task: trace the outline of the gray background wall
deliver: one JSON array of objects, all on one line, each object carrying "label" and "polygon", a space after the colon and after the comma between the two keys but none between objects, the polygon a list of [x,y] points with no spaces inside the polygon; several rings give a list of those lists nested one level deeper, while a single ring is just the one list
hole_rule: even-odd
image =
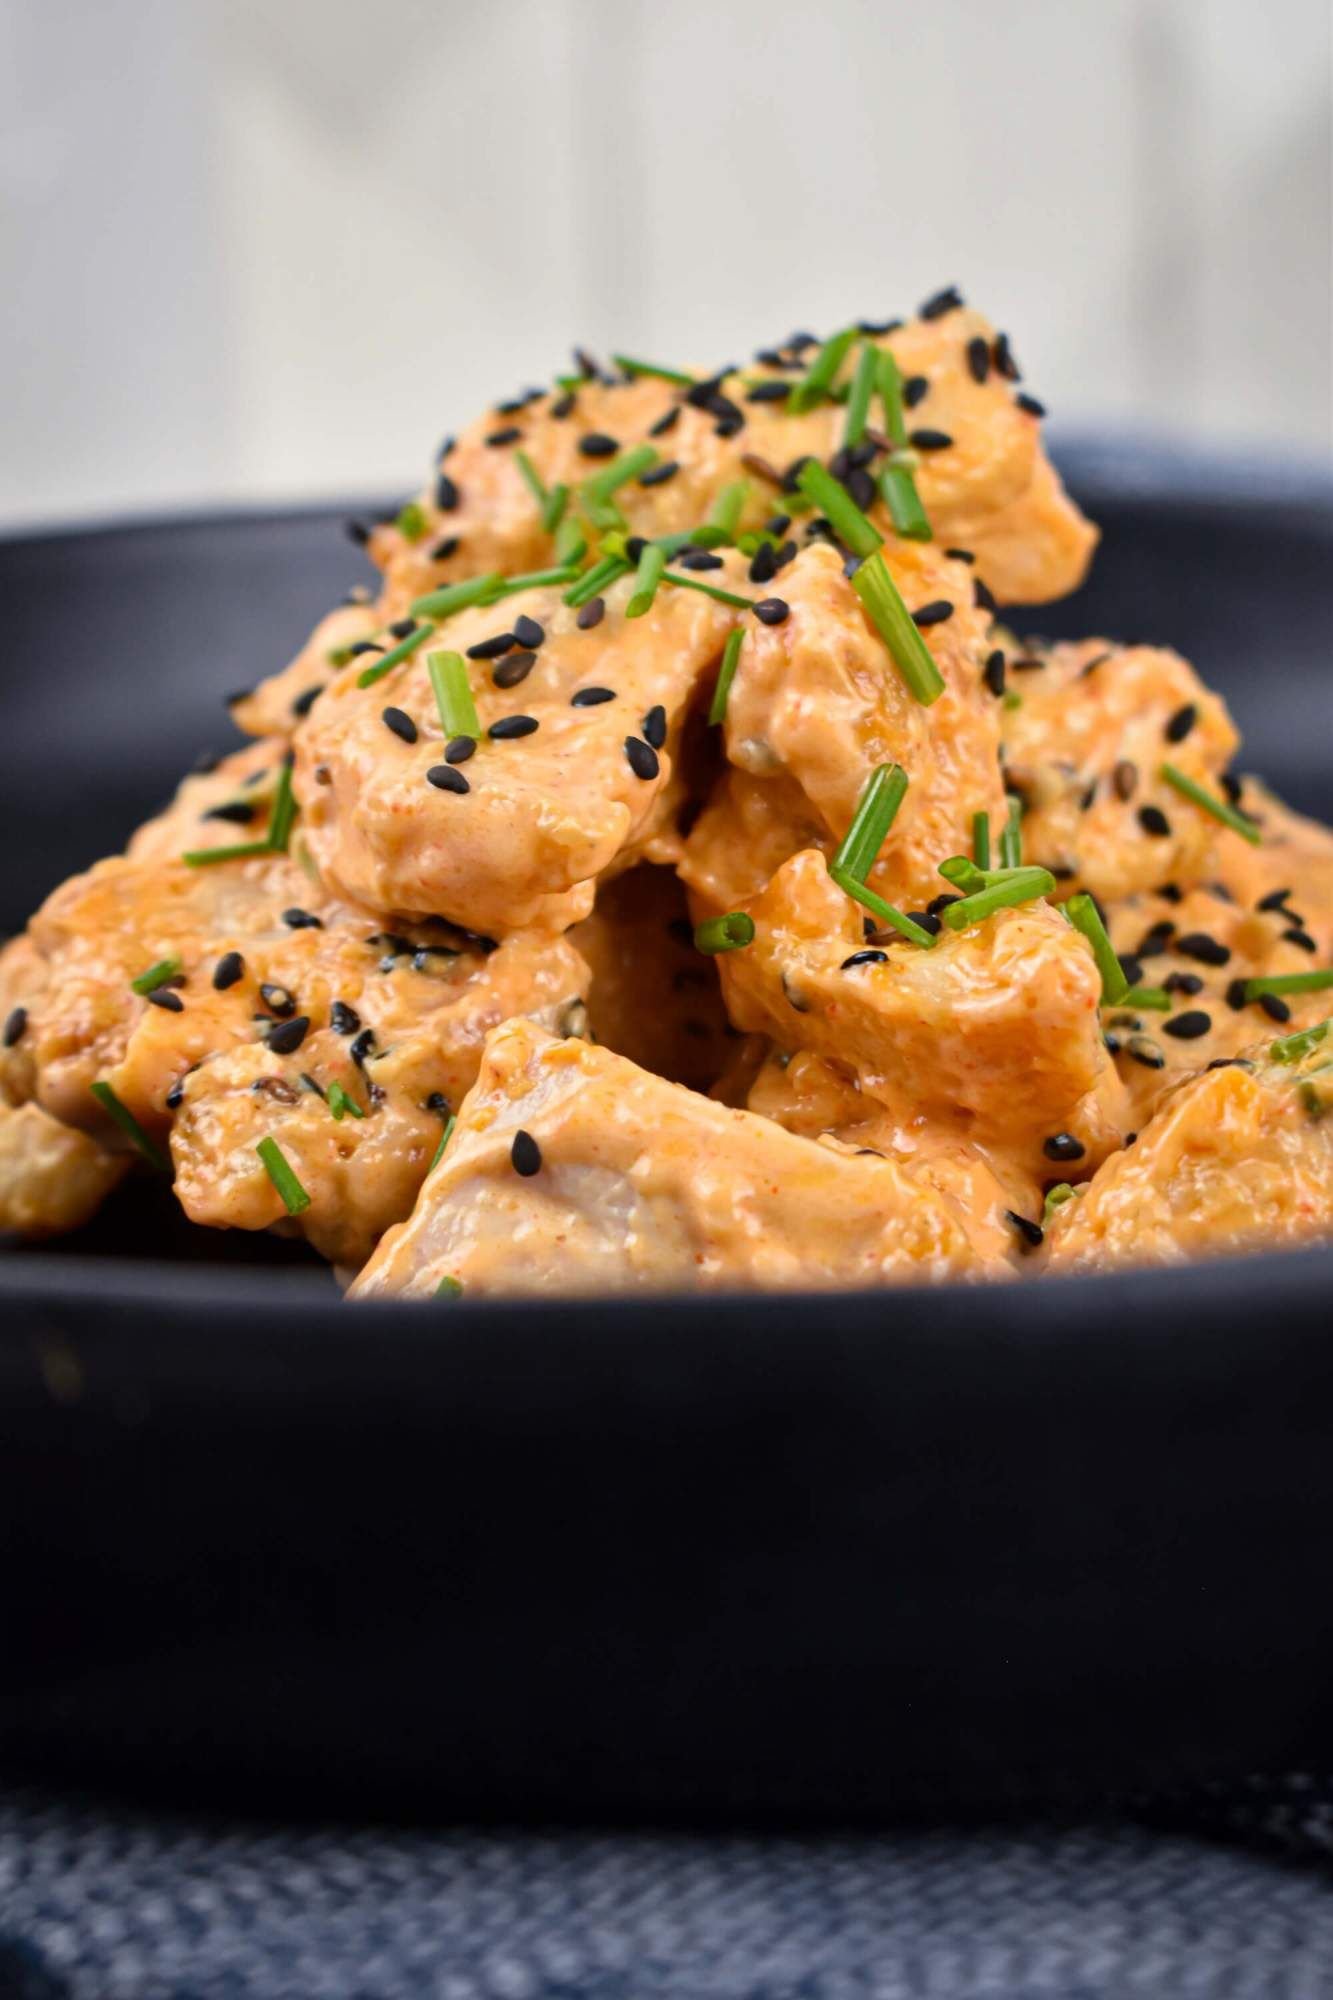
[{"label": "gray background wall", "polygon": [[412,483],[438,436],[484,401],[551,374],[575,339],[693,363],[731,359],[792,328],[899,310],[950,279],[1013,332],[1032,384],[1066,427],[1148,430],[1328,457],[1333,445],[1330,115],[1333,12],[1324,0],[848,0],[379,0],[0,0],[0,519],[9,523],[167,503],[329,493]]}]

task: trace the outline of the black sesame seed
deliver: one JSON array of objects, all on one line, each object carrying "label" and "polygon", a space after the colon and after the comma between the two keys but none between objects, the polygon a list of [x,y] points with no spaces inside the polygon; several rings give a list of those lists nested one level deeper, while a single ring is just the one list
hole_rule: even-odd
[{"label": "black sesame seed", "polygon": [[1283,940],[1288,942],[1309,953],[1314,953],[1317,949],[1316,940],[1307,932],[1301,928],[1294,926],[1284,930],[1281,934]]},{"label": "black sesame seed", "polygon": [[388,627],[391,636],[398,640],[405,638],[416,630],[416,620],[410,616],[406,616],[391,623]]},{"label": "black sesame seed", "polygon": [[370,525],[360,520],[354,519],[349,519],[343,523],[345,534],[352,543],[359,547],[365,546],[369,539],[371,531]]},{"label": "black sesame seed", "polygon": [[658,777],[660,769],[658,754],[649,743],[630,735],[623,741],[627,760],[634,775],[642,780],[649,781]]},{"label": "black sesame seed", "polygon": [[920,628],[926,628],[945,622],[953,616],[955,606],[949,600],[939,599],[930,602],[911,613],[914,623]]},{"label": "black sesame seed", "polygon": [[184,1004],[177,993],[167,983],[153,989],[145,996],[149,1004],[174,1013],[184,1012]]},{"label": "black sesame seed", "polygon": [[[1162,982],[1164,991],[1190,996],[1196,995],[1203,990],[1204,982],[1198,975],[1173,971]],[[1243,1005],[1243,993],[1244,981],[1234,982],[1242,988],[1241,1003]]]},{"label": "black sesame seed", "polygon": [[1241,1011],[1247,1003],[1246,978],[1238,977],[1232,979],[1228,984],[1225,991],[1226,1004],[1233,1011]]},{"label": "black sesame seed", "polygon": [[382,645],[367,638],[353,643],[347,649],[349,659],[363,656],[369,653],[382,653],[387,649]]},{"label": "black sesame seed", "polygon": [[665,708],[659,704],[651,708],[644,717],[641,724],[641,733],[645,741],[655,750],[660,750],[664,745],[667,734],[667,720]]},{"label": "black sesame seed", "polygon": [[1131,953],[1117,954],[1117,961],[1128,984],[1137,985],[1143,977],[1143,968],[1138,958]]},{"label": "black sesame seed", "polygon": [[581,455],[595,459],[603,459],[613,457],[620,447],[615,439],[604,433],[593,432],[587,434],[579,440],[578,449]]},{"label": "black sesame seed", "polygon": [[310,1027],[310,1019],[305,1016],[297,1016],[289,1020],[282,1021],[270,1029],[267,1036],[267,1045],[272,1052],[283,1055],[292,1053],[301,1046]]},{"label": "black sesame seed", "polygon": [[929,452],[946,449],[952,446],[954,441],[950,434],[938,429],[926,427],[915,429],[909,433],[909,441],[918,450]]},{"label": "black sesame seed", "polygon": [[957,285],[949,285],[929,297],[919,308],[919,317],[927,321],[939,318],[951,311],[962,307],[964,301]]},{"label": "black sesame seed", "polygon": [[441,1091],[433,1091],[428,1095],[423,1108],[443,1118],[447,1118],[450,1114],[451,1108],[449,1101]]},{"label": "black sesame seed", "polygon": [[709,551],[700,549],[685,549],[675,559],[676,567],[693,571],[709,571],[722,568],[722,558]]},{"label": "black sesame seed", "polygon": [[534,651],[526,650],[508,654],[493,668],[491,676],[493,685],[502,689],[512,689],[525,680],[535,664],[537,656]]},{"label": "black sesame seed", "polygon": [[1044,1241],[1044,1231],[1040,1225],[1012,1210],[1004,1210],[1006,1219],[1017,1231],[1026,1249],[1034,1249],[1040,1247]]},{"label": "black sesame seed", "polygon": [[1127,1051],[1131,1058],[1143,1066],[1155,1070],[1159,1070],[1165,1067],[1165,1056],[1160,1048],[1152,1038],[1143,1034],[1132,1034],[1127,1045]]},{"label": "black sesame seed", "polygon": [[904,381],[902,387],[902,398],[905,408],[910,409],[916,407],[929,391],[929,379],[923,375],[913,375]]},{"label": "black sesame seed", "polygon": [[220,991],[227,990],[241,979],[245,970],[245,963],[240,951],[230,950],[222,955],[215,965],[212,982],[214,989]]},{"label": "black sesame seed", "polygon": [[416,724],[408,714],[399,708],[389,705],[382,712],[381,720],[389,730],[406,743],[413,744],[418,740],[418,732]]},{"label": "black sesame seed", "polygon": [[1014,398],[1016,406],[1026,413],[1038,419],[1043,418],[1047,415],[1046,406],[1037,398],[1025,392],[1020,392]]},{"label": "black sesame seed", "polygon": [[165,1108],[173,1111],[178,1108],[183,1100],[185,1079],[183,1075],[169,1090],[164,1101]]},{"label": "black sesame seed", "polygon": [[239,825],[247,825],[255,818],[256,807],[246,801],[234,801],[217,805],[204,811],[200,817],[205,820],[216,820]]},{"label": "black sesame seed", "polygon": [[776,596],[756,601],[752,607],[755,615],[765,626],[775,626],[785,622],[789,615],[790,607],[786,601]]},{"label": "black sesame seed", "polygon": [[1178,743],[1188,736],[1197,721],[1197,706],[1193,703],[1186,703],[1174,712],[1165,726],[1164,734],[1167,740],[1173,743]]},{"label": "black sesame seed", "polygon": [[605,600],[598,595],[579,608],[576,619],[576,625],[581,631],[593,629],[602,622],[605,612]]},{"label": "black sesame seed", "polygon": [[521,714],[501,718],[488,727],[487,734],[491,739],[504,741],[528,736],[536,732],[540,726],[537,718]]},{"label": "black sesame seed", "polygon": [[323,929],[323,921],[319,916],[298,906],[291,906],[282,912],[282,921],[288,927],[295,930],[302,929]]},{"label": "black sesame seed", "polygon": [[939,934],[942,928],[942,921],[940,916],[929,910],[914,910],[906,913],[918,924],[933,935]]},{"label": "black sesame seed", "polygon": [[323,1101],[326,1097],[326,1093],[318,1081],[309,1072],[301,1072],[299,1076],[300,1083],[313,1094],[317,1096]]},{"label": "black sesame seed", "polygon": [[440,473],[436,482],[434,499],[436,510],[443,512],[452,511],[458,507],[460,498],[459,491],[454,481],[446,474]]},{"label": "black sesame seed", "polygon": [[466,762],[474,755],[477,745],[475,739],[468,735],[460,735],[449,740],[444,753],[446,764],[453,766]]},{"label": "black sesame seed", "polygon": [[1222,966],[1229,962],[1231,955],[1230,948],[1207,933],[1197,932],[1179,936],[1175,942],[1175,948],[1180,954],[1212,966]]},{"label": "black sesame seed", "polygon": [[467,794],[470,790],[470,784],[464,774],[447,764],[430,767],[426,774],[428,782],[438,789],[459,794]]},{"label": "black sesame seed", "polygon": [[998,610],[997,600],[980,576],[973,579],[973,594],[975,607],[992,614]]},{"label": "black sesame seed", "polygon": [[1256,906],[1258,910],[1268,912],[1277,911],[1285,914],[1281,908],[1291,897],[1293,890],[1287,886],[1269,892],[1259,900]]},{"label": "black sesame seed", "polygon": [[360,1017],[355,1009],[340,1000],[334,1000],[330,1010],[330,1026],[335,1033],[342,1035],[357,1033],[361,1027]]},{"label": "black sesame seed", "polygon": [[13,1008],[6,1018],[0,1040],[5,1048],[13,1048],[25,1033],[29,1015],[25,1007],[18,1005]]},{"label": "black sesame seed", "polygon": [[863,949],[854,953],[841,962],[840,970],[846,970],[862,965],[887,962],[888,955],[885,951],[877,949]]},{"label": "black sesame seed", "polygon": [[986,339],[978,334],[968,341],[966,349],[967,364],[974,379],[978,384],[983,384],[987,381],[990,371],[990,351]]},{"label": "black sesame seed", "polygon": [[1278,995],[1266,993],[1259,997],[1259,1004],[1268,1017],[1278,1023],[1284,1023],[1290,1019],[1291,1009],[1287,1002]]},{"label": "black sesame seed", "polygon": [[791,383],[780,380],[769,380],[757,385],[747,393],[746,400],[751,403],[771,403],[786,402],[791,391]]},{"label": "black sesame seed", "polygon": [[513,635],[519,646],[526,649],[540,648],[545,639],[545,631],[539,622],[525,614],[521,614],[514,620]]},{"label": "black sesame seed", "polygon": [[982,678],[990,692],[998,698],[1004,695],[1006,683],[1006,661],[1004,651],[996,648],[989,654],[983,672]]},{"label": "black sesame seed", "polygon": [[1020,380],[1021,372],[1013,354],[1009,336],[1001,331],[996,337],[993,347],[994,364],[998,372],[1011,381]]},{"label": "black sesame seed", "polygon": [[267,982],[262,982],[260,986],[260,995],[264,1003],[274,1014],[285,1017],[293,1014],[295,1009],[295,1000],[287,988],[279,984]]},{"label": "black sesame seed", "polygon": [[308,715],[315,702],[323,691],[324,683],[318,683],[309,687],[292,700],[289,710],[293,716],[300,718]]},{"label": "black sesame seed", "polygon": [[429,559],[433,562],[443,562],[451,558],[457,551],[460,545],[460,537],[456,535],[449,535],[440,539],[429,552]]},{"label": "black sesame seed", "polygon": [[648,436],[657,437],[665,434],[672,430],[678,422],[680,414],[680,406],[676,405],[671,408],[649,428]]},{"label": "black sesame seed", "polygon": [[488,434],[485,439],[486,445],[494,447],[503,446],[516,442],[522,435],[521,427],[510,425]]},{"label": "black sesame seed", "polygon": [[1137,816],[1139,823],[1145,832],[1155,837],[1168,837],[1171,832],[1170,823],[1165,813],[1157,806],[1149,804],[1139,807]]},{"label": "black sesame seed", "polygon": [[571,705],[580,708],[600,705],[616,698],[615,691],[601,686],[591,686],[578,690],[571,698]]},{"label": "black sesame seed", "polygon": [[762,585],[771,582],[777,571],[778,567],[776,551],[770,543],[763,543],[756,552],[750,565],[748,574],[750,582]]},{"label": "black sesame seed", "polygon": [[511,1145],[510,1154],[512,1167],[521,1177],[532,1177],[540,1171],[542,1164],[542,1154],[537,1141],[525,1130],[520,1129],[515,1135]]},{"label": "black sesame seed", "polygon": [[647,538],[642,536],[631,536],[626,540],[625,551],[626,559],[636,565],[641,559],[647,544]]},{"label": "black sesame seed", "polygon": [[373,1029],[364,1027],[349,1046],[349,1056],[358,1067],[363,1067],[366,1060],[375,1047],[375,1035]]},{"label": "black sesame seed", "polygon": [[1209,1032],[1212,1025],[1211,1016],[1205,1011],[1196,1009],[1187,1011],[1163,1023],[1161,1031],[1178,1039],[1196,1039]]},{"label": "black sesame seed", "polygon": [[1046,1138],[1043,1144],[1043,1152],[1048,1159],[1059,1162],[1076,1161],[1084,1156],[1085,1147],[1072,1133],[1060,1132]]},{"label": "black sesame seed", "polygon": [[497,658],[514,648],[517,643],[514,631],[503,631],[473,645],[467,648],[467,658],[475,660],[488,660]]},{"label": "black sesame seed", "polygon": [[566,419],[573,411],[575,407],[575,396],[573,392],[567,391],[553,401],[550,406],[550,415],[557,420]]}]

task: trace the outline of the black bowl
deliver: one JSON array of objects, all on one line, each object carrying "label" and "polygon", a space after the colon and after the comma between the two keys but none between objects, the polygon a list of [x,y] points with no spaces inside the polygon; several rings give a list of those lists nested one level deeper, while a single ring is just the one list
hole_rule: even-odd
[{"label": "black bowl", "polygon": [[[191,1231],[136,1189],[68,1245],[0,1258],[1,1757],[8,1768],[269,1803],[480,1814],[877,1816],[1055,1803],[1333,1763],[1333,1607],[1323,1581],[1333,1519],[1332,1252],[999,1290],[439,1308],[341,1307],[323,1270],[288,1245]],[[268,670],[361,569],[328,512],[132,524],[0,543],[9,700],[3,753],[3,920],[13,927],[59,878],[121,842],[196,753],[231,739],[219,696]],[[1254,767],[1305,810],[1328,807],[1333,483],[1312,476],[1089,445],[1064,455],[1073,487],[1107,532],[1092,583],[1029,626],[1176,643],[1233,702]]]}]

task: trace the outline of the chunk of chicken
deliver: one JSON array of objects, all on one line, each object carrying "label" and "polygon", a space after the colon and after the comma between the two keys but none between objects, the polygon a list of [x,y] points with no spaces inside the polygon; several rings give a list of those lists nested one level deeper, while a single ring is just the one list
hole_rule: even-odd
[{"label": "chunk of chicken", "polygon": [[1333,1074],[1324,1042],[1296,1065],[1272,1062],[1266,1044],[1254,1044],[1247,1056],[1184,1081],[1171,1092],[1133,1146],[1105,1163],[1082,1193],[1059,1210],[1050,1237],[1049,1269],[1056,1272],[1093,1271],[1124,1263],[1175,1263],[1192,1256],[1295,1247],[1333,1234]]},{"label": "chunk of chicken", "polygon": [[58,1122],[34,1103],[14,1107],[0,1103],[0,1229],[35,1241],[73,1230],[88,1221],[128,1169],[130,1160],[112,1155],[86,1135]]},{"label": "chunk of chicken", "polygon": [[[788,351],[778,367],[766,362],[714,378],[691,393],[647,376],[628,382],[584,381],[574,392],[535,396],[519,411],[490,412],[469,428],[441,459],[435,484],[409,513],[410,526],[381,525],[371,537],[370,552],[385,573],[383,615],[397,616],[422,592],[455,575],[535,569],[551,561],[551,544],[517,458],[524,451],[545,487],[577,486],[606,465],[599,453],[652,444],[673,474],[623,485],[615,497],[635,535],[675,533],[702,523],[722,487],[747,477],[752,487],[742,525],[756,528],[781,504],[783,475],[805,455],[827,460],[841,444],[845,420],[841,406],[824,400],[808,413],[790,414],[781,400],[762,400],[801,377],[812,356]],[[876,341],[891,350],[910,387],[907,423],[921,443],[915,477],[939,544],[976,547],[984,581],[1003,602],[1040,602],[1065,594],[1082,580],[1097,535],[1062,490],[1042,451],[1038,421],[1017,402],[1012,382],[989,362],[995,351],[995,331],[981,315],[965,309],[899,326]],[[876,499],[874,517],[888,531],[892,523]],[[985,379],[976,379],[985,352]]]},{"label": "chunk of chicken", "polygon": [[[600,623],[582,625],[553,589],[529,590],[494,607],[466,610],[442,622],[436,637],[379,683],[359,689],[357,661],[344,670],[297,733],[295,779],[306,840],[323,879],[348,898],[394,913],[434,912],[495,935],[536,925],[555,929],[588,913],[597,877],[652,849],[680,800],[669,784],[681,731],[697,689],[710,677],[737,614],[699,592],[662,585],[648,616],[628,618],[629,579],[608,591]],[[539,643],[468,663],[482,736],[467,761],[446,763],[444,734],[427,667],[434,648],[461,653],[512,632],[527,619],[542,634]],[[388,707],[407,719],[408,742],[383,720]],[[520,716],[525,734],[505,737]]]},{"label": "chunk of chicken", "polygon": [[748,910],[755,924],[754,942],[719,959],[726,1003],[736,1026],[770,1035],[781,1049],[806,1048],[854,1069],[861,1088],[886,1106],[903,1126],[922,1119],[945,1122],[976,1143],[1005,1150],[1026,1172],[1041,1173],[1046,1138],[1072,1134],[1090,1167],[1121,1141],[1126,1127],[1123,1093],[1099,1028],[1100,979],[1087,944],[1058,911],[1042,901],[1006,910],[957,932],[944,931],[930,951],[902,942],[867,947],[859,909],[831,882],[820,854],[807,850],[786,863]]},{"label": "chunk of chicken", "polygon": [[428,1179],[409,1222],[390,1232],[352,1288],[351,1297],[432,1296],[446,1279],[472,1296],[558,1292],[607,1293],[739,1285],[824,1288],[979,1274],[979,1262],[946,1200],[891,1161],[862,1155],[831,1140],[814,1144],[748,1112],[729,1109],[645,1073],[619,1056],[576,1040],[556,1041],[518,1020],[494,1032],[444,1159]]},{"label": "chunk of chicken", "polygon": [[1024,799],[1023,858],[1051,869],[1066,892],[1083,887],[1105,900],[1142,892],[1167,881],[1192,882],[1204,871],[1218,823],[1164,780],[1160,768],[1167,761],[1220,797],[1220,776],[1239,742],[1224,702],[1202,686],[1190,665],[1171,651],[1143,646],[1123,648],[1091,639],[1009,656],[1007,683],[1021,704],[1003,711],[1006,782]]}]

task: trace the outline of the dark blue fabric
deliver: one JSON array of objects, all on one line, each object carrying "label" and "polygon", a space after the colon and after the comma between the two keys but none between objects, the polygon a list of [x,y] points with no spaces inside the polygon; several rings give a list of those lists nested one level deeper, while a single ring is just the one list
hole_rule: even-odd
[{"label": "dark blue fabric", "polygon": [[1249,1849],[1178,1829],[1121,1825],[913,1833],[833,1838],[270,1829],[95,1809],[21,1793],[0,1803],[0,1993],[22,2000],[641,2000],[1215,2000],[1318,2000],[1333,1993],[1333,1895],[1329,1895],[1330,1815],[1323,1795],[1294,1784],[1274,1793],[1191,1804],[1173,1815],[1245,1835]]}]

